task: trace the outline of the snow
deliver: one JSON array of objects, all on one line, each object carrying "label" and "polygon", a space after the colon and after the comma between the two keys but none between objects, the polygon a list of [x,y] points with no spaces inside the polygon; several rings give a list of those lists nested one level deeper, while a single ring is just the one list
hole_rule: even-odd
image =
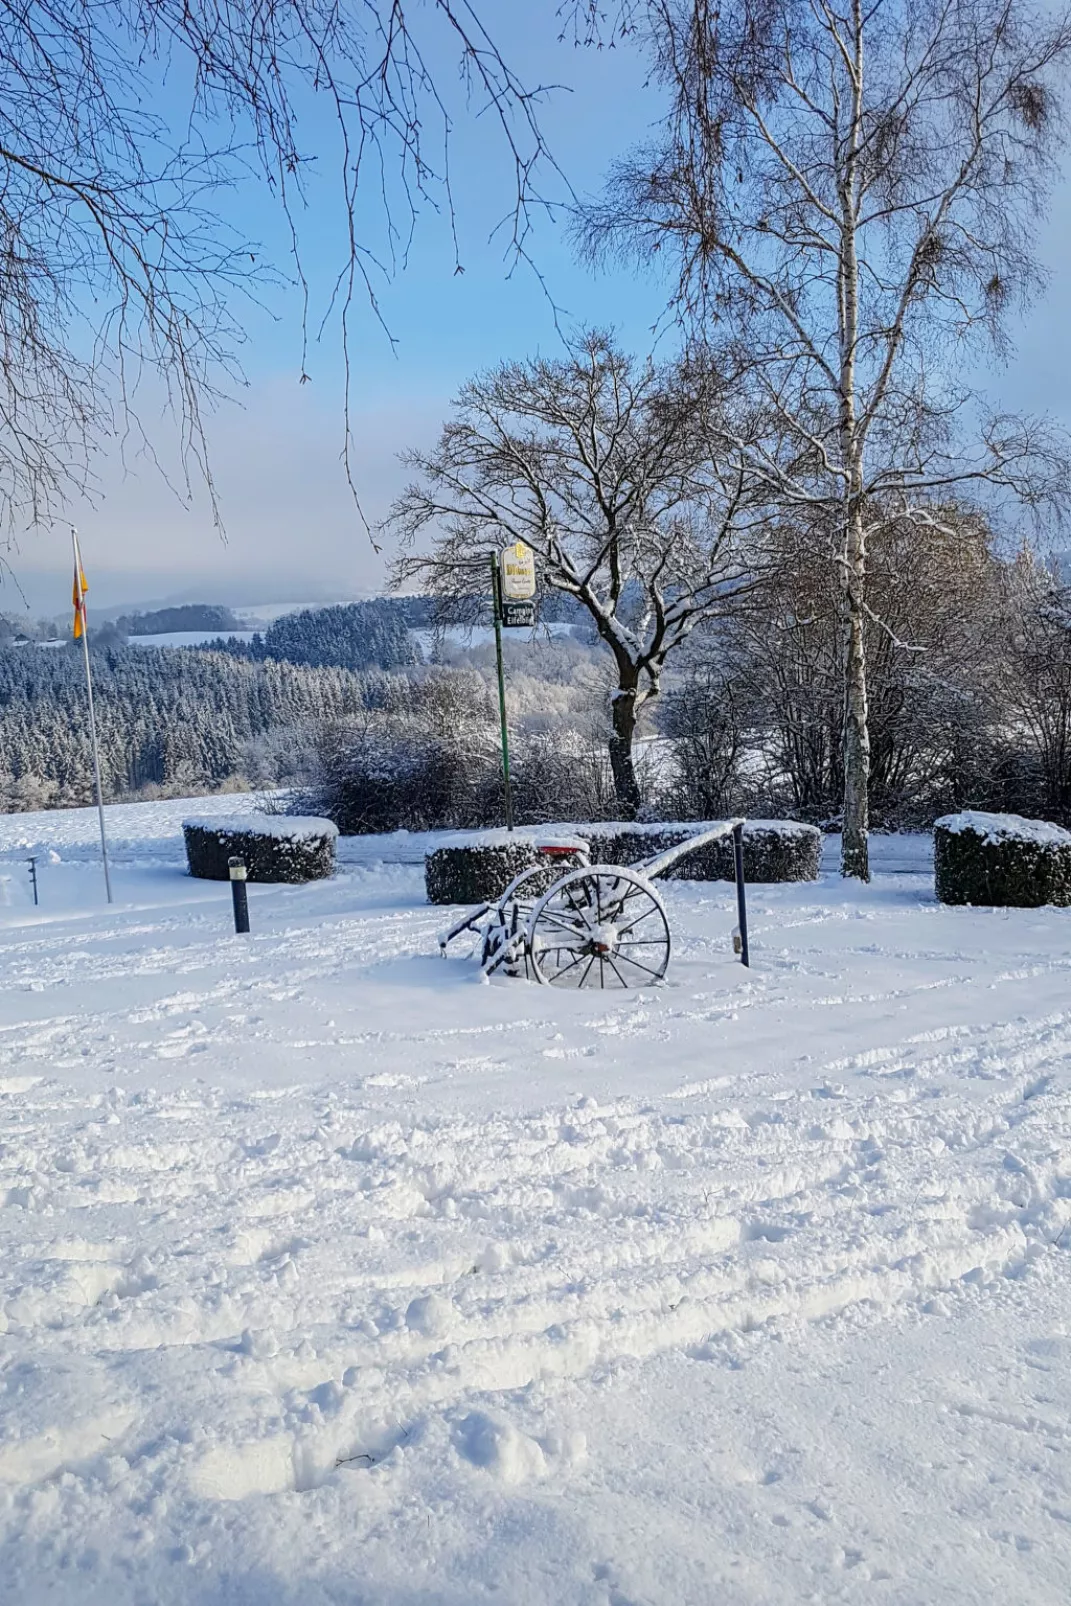
[{"label": "snow", "polygon": [[225,834],[230,833],[254,834],[279,840],[298,841],[338,836],[338,830],[334,823],[321,817],[289,815],[256,815],[247,812],[230,816],[206,814],[187,816],[183,822],[183,826]]},{"label": "snow", "polygon": [[[423,903],[422,856],[435,835],[341,841],[334,881],[249,890],[252,936],[233,936],[228,888],[186,877],[180,823],[191,811],[226,814],[257,800],[226,798],[110,808],[117,905],[104,905],[92,810],[0,818],[0,1412],[3,1598],[24,1606],[471,1606],[491,1598],[517,1606],[788,1606],[807,1601],[1048,1605],[1064,1600],[1071,1555],[1071,911],[944,908],[934,901],[928,839],[874,839],[874,882],[761,886],[750,897],[752,970],[733,961],[731,884],[667,883],[675,946],[668,986],[623,994],[557,992],[511,980],[478,986],[476,964],[434,955],[442,912]],[[40,847],[41,908],[33,910],[24,860],[29,843]]]},{"label": "snow", "polygon": [[577,833],[577,827],[549,827],[543,828],[519,828],[512,830],[491,828],[456,832],[447,834],[425,833],[430,840],[428,850],[467,848],[500,848],[528,844],[536,848],[543,844],[580,850],[587,846],[586,839]]},{"label": "snow", "polygon": [[252,630],[235,629],[210,631],[200,630],[168,632],[139,635],[133,635],[128,638],[128,645],[135,647],[197,647],[220,640],[243,642],[250,642],[256,633]]},{"label": "snow", "polygon": [[745,822],[745,831],[762,832],[780,836],[793,837],[810,834],[815,828],[807,823],[788,820],[754,819],[749,818]]},{"label": "snow", "polygon": [[1040,845],[1071,846],[1071,833],[1052,823],[1012,815],[969,810],[941,817],[935,824],[953,834],[971,832],[981,836],[991,843],[1012,839]]},{"label": "snow", "polygon": [[[217,826],[222,820],[240,818],[244,829],[250,815],[259,814],[270,802],[272,793],[247,792],[213,796],[105,806],[105,820],[110,849],[127,864],[173,863],[184,819],[189,818],[192,804],[201,818]],[[0,816],[0,864],[6,858],[56,852],[63,859],[96,860],[99,856],[99,829],[95,809],[73,808]]]}]

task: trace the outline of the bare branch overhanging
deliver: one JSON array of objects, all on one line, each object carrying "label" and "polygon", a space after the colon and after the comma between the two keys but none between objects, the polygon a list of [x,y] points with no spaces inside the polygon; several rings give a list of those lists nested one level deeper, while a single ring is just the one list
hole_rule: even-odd
[{"label": "bare branch overhanging", "polygon": [[[302,144],[302,117],[316,100],[330,108],[340,152],[339,198],[345,221],[344,257],[328,316],[337,319],[346,370],[346,416],[340,447],[349,473],[352,311],[362,289],[376,306],[377,256],[358,212],[358,195],[377,182],[387,251],[400,266],[422,208],[452,209],[448,153],[453,119],[466,106],[494,122],[514,172],[504,251],[524,256],[548,154],[536,116],[541,89],[522,83],[469,0],[436,0],[414,17],[398,0],[24,0],[0,3],[0,520],[8,527],[48,518],[67,497],[91,487],[93,452],[110,432],[151,451],[139,421],[138,394],[152,382],[178,419],[184,496],[200,482],[216,505],[205,427],[206,409],[240,381],[243,297],[257,298],[273,275],[258,247],[228,225],[229,192],[239,181],[258,176],[281,204],[306,305],[302,375],[307,372],[311,309],[301,253],[304,182],[313,153]],[[462,74],[459,93],[448,89],[431,65],[431,53],[451,46]]]}]

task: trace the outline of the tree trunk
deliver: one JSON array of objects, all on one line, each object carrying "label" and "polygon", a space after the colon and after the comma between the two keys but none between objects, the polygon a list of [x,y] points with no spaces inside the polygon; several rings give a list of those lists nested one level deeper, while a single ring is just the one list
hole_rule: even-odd
[{"label": "tree trunk", "polygon": [[864,84],[863,11],[861,0],[852,0],[853,51],[851,120],[840,189],[842,216],[839,267],[840,334],[840,430],[844,464],[847,470],[843,550],[841,554],[842,646],[845,676],[843,746],[844,794],[841,875],[869,881],[868,832],[868,801],[870,754],[864,624],[866,573],[866,543],[863,500],[863,440],[859,434],[856,403],[856,365],[859,331],[860,273],[856,245],[860,206],[860,162],[864,141]]},{"label": "tree trunk", "polygon": [[844,786],[841,873],[845,876],[870,881],[868,852],[870,755],[867,678],[864,632],[864,612],[866,561],[862,509],[855,505],[849,513],[842,576],[842,621],[845,687],[843,747],[844,757]]},{"label": "tree trunk", "polygon": [[623,820],[633,820],[637,816],[641,801],[633,757],[633,742],[637,719],[636,703],[637,685],[620,687],[614,694],[612,702],[612,733],[609,743],[609,754],[617,803]]}]

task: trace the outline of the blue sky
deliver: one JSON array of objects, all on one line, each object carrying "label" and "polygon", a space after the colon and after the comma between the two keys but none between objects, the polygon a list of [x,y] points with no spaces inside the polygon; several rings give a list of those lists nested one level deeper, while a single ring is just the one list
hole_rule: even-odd
[{"label": "blue sky", "polygon": [[[307,361],[312,383],[301,386],[300,300],[294,290],[271,293],[268,312],[251,311],[243,358],[249,382],[235,405],[225,405],[210,422],[210,437],[227,530],[225,543],[213,528],[205,496],[184,508],[150,465],[109,459],[102,467],[102,500],[71,510],[80,530],[97,606],[189,595],[241,602],[311,600],[377,589],[385,572],[355,514],[340,464],[342,376],[337,322],[331,322]],[[508,208],[513,186],[507,155],[489,119],[458,116],[452,146],[452,172],[463,275],[456,275],[447,218],[424,212],[405,269],[375,286],[394,347],[362,299],[352,319],[355,464],[364,506],[372,518],[382,515],[403,478],[396,453],[432,439],[456,389],[470,373],[502,358],[553,349],[559,343],[551,297],[565,322],[612,324],[634,350],[648,350],[666,297],[657,279],[618,269],[594,275],[574,262],[558,217],[540,217],[529,243],[546,288],[527,266],[509,260],[505,238],[492,232]],[[578,194],[594,192],[614,155],[643,139],[659,108],[637,55],[629,49],[593,52],[555,41],[550,0],[497,8],[497,41],[528,82],[553,84],[540,118],[553,151]],[[1057,192],[1041,251],[1053,274],[1050,293],[1018,332],[1016,358],[988,378],[1001,406],[1055,412],[1071,421],[1067,379],[1071,371],[1071,233],[1066,185]],[[306,146],[318,153],[301,225],[315,321],[340,260],[341,239],[331,131],[315,110],[307,123]],[[35,611],[63,610],[70,538],[59,528],[26,536],[14,563]],[[282,260],[287,246],[282,219],[251,184],[233,194],[233,222]],[[382,253],[381,215],[370,191],[366,225],[372,247]],[[444,83],[453,82],[454,55],[443,49],[433,59]],[[545,192],[565,198],[565,183],[547,171]],[[13,608],[19,600],[5,584],[0,607]],[[167,447],[169,429],[163,420],[151,433]]]}]

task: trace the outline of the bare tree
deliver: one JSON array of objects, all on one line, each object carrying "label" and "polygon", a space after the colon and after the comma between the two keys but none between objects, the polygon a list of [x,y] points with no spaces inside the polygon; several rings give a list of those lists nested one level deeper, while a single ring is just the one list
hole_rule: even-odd
[{"label": "bare tree", "polygon": [[[1061,442],[1045,425],[1010,417],[976,418],[978,398],[957,377],[982,339],[1003,348],[1009,316],[1042,282],[1031,248],[1052,179],[1063,132],[1062,84],[1071,54],[1069,15],[1020,0],[624,0],[618,20],[642,34],[670,106],[655,143],[617,164],[605,199],[582,223],[583,242],[593,253],[614,248],[674,264],[674,305],[698,339],[733,341],[764,404],[783,424],[778,444],[722,438],[782,508],[832,516],[840,619],[838,648],[843,688],[843,872],[866,879],[871,736],[866,651],[868,548],[877,523],[894,510],[924,528],[934,524],[933,503],[963,488],[984,486],[1036,504],[1062,494]],[[598,6],[579,0],[573,9],[581,31],[598,27]]]},{"label": "bare tree", "polygon": [[[871,795],[875,817],[884,825],[929,825],[937,811],[972,803],[984,807],[1001,796],[998,774],[1022,747],[1022,732],[1009,730],[1008,631],[1001,601],[1010,591],[1009,570],[993,552],[991,531],[976,509],[949,503],[934,508],[934,529],[895,515],[874,524],[869,551],[868,591],[873,614],[865,623],[872,758]],[[834,819],[843,790],[843,701],[838,644],[838,588],[832,563],[837,531],[797,519],[781,521],[768,539],[766,584],[725,624],[697,643],[687,681],[666,702],[684,710],[694,728],[665,727],[685,749],[702,733],[711,747],[703,767],[711,774],[728,773],[737,798],[732,808],[784,809],[817,823]]]},{"label": "bare tree", "polygon": [[397,568],[397,583],[415,580],[457,600],[488,592],[488,555],[510,542],[525,541],[535,553],[543,587],[572,596],[587,610],[616,667],[610,757],[618,804],[625,817],[633,818],[641,802],[632,750],[640,710],[658,695],[665,662],[703,620],[724,612],[755,582],[751,523],[740,472],[722,473],[710,450],[708,423],[726,404],[708,374],[639,363],[622,353],[608,336],[592,332],[575,341],[566,357],[507,363],[465,385],[434,452],[408,454],[406,461],[419,475],[393,507],[386,526],[410,546],[429,529],[434,534],[430,550],[404,555]]},{"label": "bare tree", "polygon": [[[447,153],[452,120],[467,108],[492,122],[513,162],[515,187],[506,202],[515,252],[525,252],[537,166],[546,153],[535,116],[538,93],[523,86],[468,0],[435,0],[414,9],[391,0],[0,0],[0,522],[9,526],[50,516],[70,493],[86,489],[93,451],[108,433],[138,430],[135,396],[146,377],[162,388],[178,421],[183,472],[213,489],[204,427],[204,407],[235,378],[242,335],[241,293],[258,294],[262,253],[228,224],[233,186],[258,176],[281,204],[293,245],[293,271],[305,291],[306,335],[311,317],[300,249],[305,176],[316,152],[303,147],[298,123],[316,102],[326,106],[334,135],[345,244],[332,300],[347,365],[344,455],[349,469],[349,314],[361,286],[373,297],[377,246],[398,264],[425,202],[452,212]],[[429,65],[452,48],[461,73],[455,90]]]},{"label": "bare tree", "polygon": [[1036,805],[1047,818],[1071,824],[1071,589],[1062,581],[1054,565],[1043,563],[1024,550],[1007,572],[1005,595],[1005,644],[1001,659],[1000,694],[1004,716],[1020,739],[1024,736],[1036,764],[1040,783]]}]

